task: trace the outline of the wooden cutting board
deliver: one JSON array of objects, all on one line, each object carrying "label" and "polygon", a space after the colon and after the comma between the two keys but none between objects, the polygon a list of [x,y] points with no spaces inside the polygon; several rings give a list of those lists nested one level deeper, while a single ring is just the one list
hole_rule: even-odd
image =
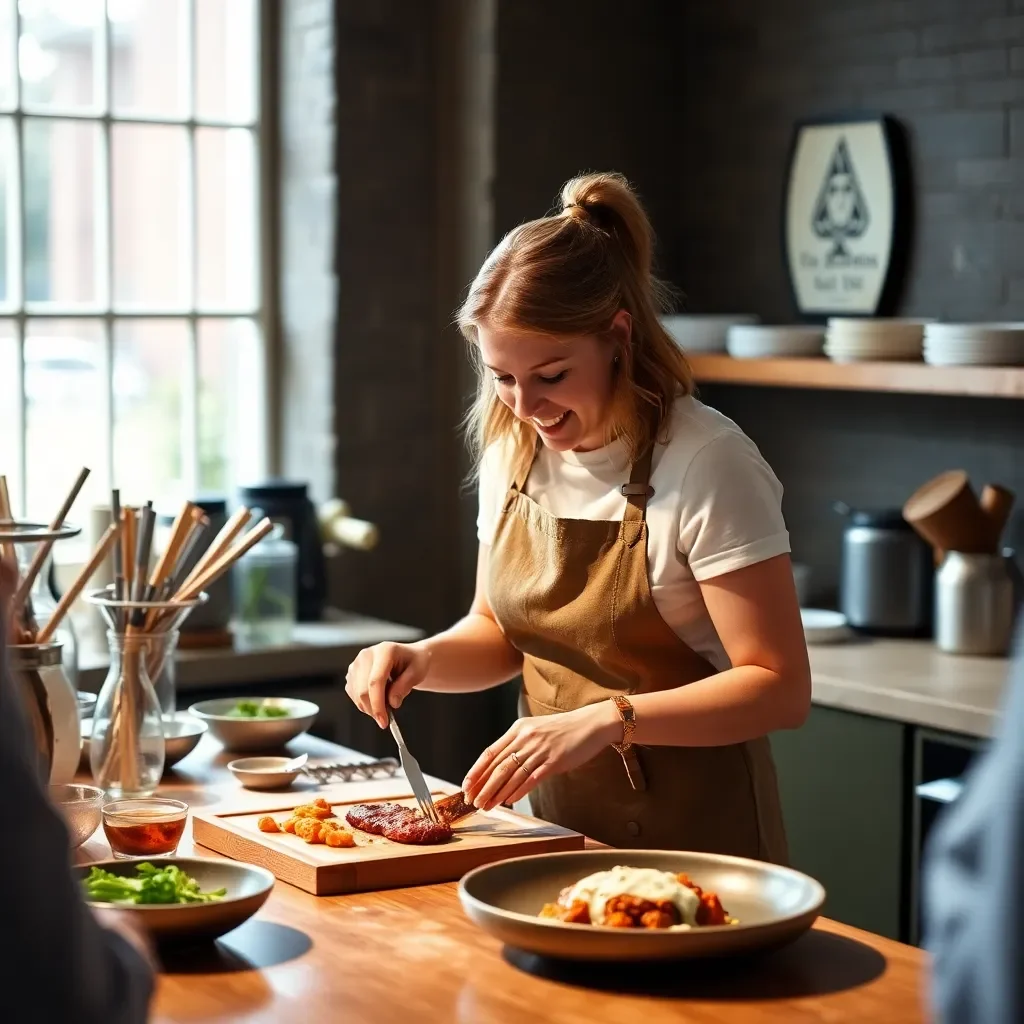
[{"label": "wooden cutting board", "polygon": [[[502,808],[464,818],[453,826],[453,838],[447,843],[430,846],[407,845],[351,829],[357,845],[353,848],[337,848],[307,843],[291,833],[261,833],[256,824],[263,815],[272,815],[280,825],[295,807],[321,795],[330,802],[337,817],[343,820],[348,807],[368,800],[367,796],[323,790],[319,792],[265,793],[260,807],[254,807],[251,793],[244,809],[225,807],[194,812],[192,822],[194,842],[230,858],[262,866],[278,878],[315,895],[331,895],[455,881],[474,867],[504,859],[536,853],[582,849],[586,840],[578,833]],[[375,793],[372,800],[390,800],[415,808],[415,800],[405,792]]]}]

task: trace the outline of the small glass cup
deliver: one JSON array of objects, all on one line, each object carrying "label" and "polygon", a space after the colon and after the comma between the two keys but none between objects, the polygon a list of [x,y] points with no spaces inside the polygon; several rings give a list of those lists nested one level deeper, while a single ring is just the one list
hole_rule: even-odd
[{"label": "small glass cup", "polygon": [[103,829],[114,856],[117,859],[165,857],[175,853],[186,824],[188,805],[182,801],[156,797],[141,799],[122,799],[106,803],[103,808]]}]

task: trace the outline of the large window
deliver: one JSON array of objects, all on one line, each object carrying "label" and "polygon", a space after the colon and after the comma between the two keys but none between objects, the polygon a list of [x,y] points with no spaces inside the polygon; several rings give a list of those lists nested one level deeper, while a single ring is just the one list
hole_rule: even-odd
[{"label": "large window", "polygon": [[182,497],[225,492],[265,471],[266,392],[259,221],[259,25],[257,0],[0,0],[0,473],[6,473],[16,509],[33,517],[50,518],[83,464],[93,471],[76,509],[108,501],[111,486],[120,487],[125,504],[151,499],[172,509]]}]

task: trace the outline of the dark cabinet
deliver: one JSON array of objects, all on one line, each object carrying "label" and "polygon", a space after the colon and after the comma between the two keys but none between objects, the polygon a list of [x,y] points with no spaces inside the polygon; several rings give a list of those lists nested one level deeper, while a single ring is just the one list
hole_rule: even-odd
[{"label": "dark cabinet", "polygon": [[824,912],[830,918],[898,940],[905,929],[904,882],[907,820],[905,790],[908,730],[903,724],[815,705],[802,729],[774,734],[771,740],[777,767],[792,866],[818,879],[827,889],[827,902]]},{"label": "dark cabinet", "polygon": [[771,736],[793,866],[820,880],[827,890],[826,916],[893,939],[916,944],[921,940],[920,863],[931,827],[945,809],[960,793],[961,781],[974,757],[985,747],[982,740],[816,705],[802,729]]}]

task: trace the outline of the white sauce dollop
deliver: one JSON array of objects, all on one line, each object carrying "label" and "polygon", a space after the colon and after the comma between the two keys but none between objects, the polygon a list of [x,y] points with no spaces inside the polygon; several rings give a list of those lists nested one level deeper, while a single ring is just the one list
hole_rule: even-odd
[{"label": "white sauce dollop", "polygon": [[670,900],[678,910],[681,924],[675,927],[688,927],[696,924],[696,916],[699,905],[699,898],[693,890],[679,882],[675,874],[655,869],[618,866],[609,870],[594,873],[578,881],[564,898],[568,904],[580,899],[588,904],[591,922],[597,925],[603,924],[605,919],[605,907],[609,899],[617,896],[628,895],[651,901]]}]

